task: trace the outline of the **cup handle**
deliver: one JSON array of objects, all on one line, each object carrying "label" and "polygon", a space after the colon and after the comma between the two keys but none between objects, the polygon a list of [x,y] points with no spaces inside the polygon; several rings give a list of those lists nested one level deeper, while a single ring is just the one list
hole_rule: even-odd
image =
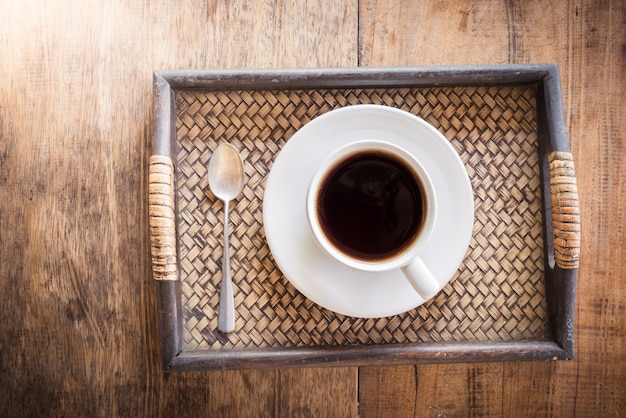
[{"label": "cup handle", "polygon": [[428,300],[437,294],[441,290],[440,285],[421,258],[418,256],[413,259],[408,265],[401,268],[403,273],[416,291],[424,300]]}]

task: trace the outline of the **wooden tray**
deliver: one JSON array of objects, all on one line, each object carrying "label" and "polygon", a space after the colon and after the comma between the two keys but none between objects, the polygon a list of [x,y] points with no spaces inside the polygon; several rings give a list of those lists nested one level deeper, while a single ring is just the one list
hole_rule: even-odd
[{"label": "wooden tray", "polygon": [[[373,365],[411,363],[569,359],[573,356],[573,322],[580,239],[580,224],[575,176],[564,120],[558,70],[555,65],[506,65],[498,66],[231,71],[163,71],[154,73],[155,130],[149,168],[149,204],[153,275],[156,283],[163,369],[170,371],[275,367]],[[262,221],[262,205],[265,182],[274,160],[284,144],[305,123],[331,109],[359,103],[376,103],[400,108],[426,119],[443,133],[459,153],[467,169],[475,196],[475,226],[467,257],[448,285],[431,301],[405,314],[379,319],[354,318],[336,314],[308,300],[293,287],[276,266],[266,242]],[[207,190],[206,169],[213,150],[224,140],[241,149],[246,165],[247,182],[242,196],[234,201],[231,216],[231,251],[237,312],[236,333],[225,335],[216,330],[222,247],[222,204]]]}]

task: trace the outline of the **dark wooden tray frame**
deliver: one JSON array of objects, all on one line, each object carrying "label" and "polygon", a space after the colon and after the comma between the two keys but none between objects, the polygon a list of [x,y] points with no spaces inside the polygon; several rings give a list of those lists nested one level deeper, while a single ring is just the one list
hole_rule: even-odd
[{"label": "dark wooden tray frame", "polygon": [[[180,280],[155,280],[157,299],[162,363],[164,371],[190,371],[220,369],[239,369],[289,367],[384,365],[428,363],[571,359],[574,354],[574,333],[575,291],[578,272],[578,247],[574,263],[564,267],[555,262],[554,222],[550,189],[551,174],[548,160],[551,153],[558,152],[569,153],[569,142],[565,124],[558,67],[552,64],[534,64],[530,65],[507,65],[336,69],[159,71],[154,73],[154,131],[152,155],[172,158],[176,135],[174,92],[178,90],[203,89],[272,89],[434,86],[535,84],[537,88],[537,118],[541,179],[543,191],[545,251],[545,276],[551,340],[443,342],[401,344],[245,349],[197,350],[187,351],[183,350],[181,291]],[[155,278],[158,274],[152,258]],[[154,255],[154,238],[151,233]],[[152,216],[149,221],[154,228]],[[577,196],[574,205],[578,208]]]}]

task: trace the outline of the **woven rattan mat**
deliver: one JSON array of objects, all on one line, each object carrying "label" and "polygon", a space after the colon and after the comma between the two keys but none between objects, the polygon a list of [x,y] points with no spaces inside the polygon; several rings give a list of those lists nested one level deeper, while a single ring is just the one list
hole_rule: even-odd
[{"label": "woven rattan mat", "polygon": [[[313,346],[404,343],[430,341],[477,341],[547,339],[548,329],[544,280],[544,259],[541,193],[537,146],[535,91],[534,86],[504,86],[500,87],[438,87],[308,90],[182,91],[176,92],[176,202],[185,350],[202,349]],[[275,157],[296,130],[315,117],[335,108],[359,103],[376,103],[400,108],[422,117],[441,131],[459,153],[469,174],[475,197],[475,222],[473,235],[466,259],[450,282],[433,300],[404,314],[380,319],[353,318],[337,314],[314,303],[298,292],[277,268],[267,244],[262,222],[262,203],[265,183]],[[236,332],[227,336],[216,331],[219,288],[221,273],[223,204],[208,191],[207,164],[218,142],[228,141],[240,149],[245,160],[248,181],[241,196],[231,206],[231,254],[237,313]]]}]

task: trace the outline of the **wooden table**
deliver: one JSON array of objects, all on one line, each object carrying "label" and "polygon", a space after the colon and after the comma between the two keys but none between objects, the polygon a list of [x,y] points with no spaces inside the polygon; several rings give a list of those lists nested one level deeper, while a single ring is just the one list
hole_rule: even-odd
[{"label": "wooden table", "polygon": [[[626,210],[626,123],[624,117],[626,90],[626,3],[591,1],[406,1],[344,0],[261,2],[238,1],[177,2],[81,1],[3,1],[0,6],[0,280],[3,298],[0,321],[0,416],[362,416],[616,416],[626,411]],[[577,172],[582,222],[582,241],[575,330],[575,359],[570,361],[239,371],[163,374],[159,356],[155,291],[151,273],[147,205],[147,164],[152,133],[152,72],[162,69],[335,67],[552,62],[560,65],[567,125]]]}]

